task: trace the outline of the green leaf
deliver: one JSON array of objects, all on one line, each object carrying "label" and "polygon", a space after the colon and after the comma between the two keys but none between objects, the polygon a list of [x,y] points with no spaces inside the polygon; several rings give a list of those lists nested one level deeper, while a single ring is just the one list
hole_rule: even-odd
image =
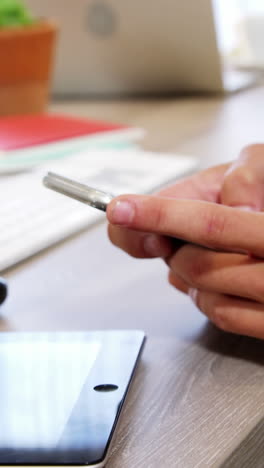
[{"label": "green leaf", "polygon": [[34,21],[32,16],[28,10],[21,1],[17,0],[0,0],[0,28],[9,27],[14,27],[22,25],[28,25],[33,23]]}]

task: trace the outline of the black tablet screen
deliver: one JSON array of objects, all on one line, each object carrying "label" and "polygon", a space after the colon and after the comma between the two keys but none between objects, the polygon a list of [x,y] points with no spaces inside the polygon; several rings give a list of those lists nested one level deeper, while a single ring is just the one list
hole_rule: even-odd
[{"label": "black tablet screen", "polygon": [[106,340],[99,335],[60,333],[62,334],[17,334],[20,339],[15,339],[15,334],[3,334],[0,343],[0,373],[1,377],[0,404],[0,464],[86,464],[98,462],[103,459],[115,421],[124,397],[139,350],[132,352],[131,346],[127,348],[118,339],[112,340],[109,334]]}]

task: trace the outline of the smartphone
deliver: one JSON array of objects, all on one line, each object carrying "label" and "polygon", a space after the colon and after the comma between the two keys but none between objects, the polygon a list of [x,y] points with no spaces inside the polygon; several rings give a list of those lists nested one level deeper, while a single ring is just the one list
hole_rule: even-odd
[{"label": "smartphone", "polygon": [[48,172],[46,176],[43,178],[43,182],[46,187],[67,196],[75,199],[90,206],[98,209],[102,211],[106,211],[108,203],[115,197],[111,194],[107,193],[91,187],[87,185],[68,178],[52,172]]},{"label": "smartphone", "polygon": [[145,340],[144,332],[136,330],[122,331],[110,331],[74,332],[42,332],[0,333],[0,371],[1,375],[0,424],[0,466],[6,466],[91,466],[99,468],[105,466],[124,404]]}]

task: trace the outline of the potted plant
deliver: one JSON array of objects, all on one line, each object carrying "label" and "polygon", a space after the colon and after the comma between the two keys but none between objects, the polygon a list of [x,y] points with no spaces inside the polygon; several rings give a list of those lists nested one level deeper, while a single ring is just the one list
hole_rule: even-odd
[{"label": "potted plant", "polygon": [[30,113],[35,113],[44,111],[48,101],[50,78],[51,78],[52,62],[57,28],[51,21],[43,19],[35,19],[30,13],[20,0],[0,0],[0,115],[4,115]]}]

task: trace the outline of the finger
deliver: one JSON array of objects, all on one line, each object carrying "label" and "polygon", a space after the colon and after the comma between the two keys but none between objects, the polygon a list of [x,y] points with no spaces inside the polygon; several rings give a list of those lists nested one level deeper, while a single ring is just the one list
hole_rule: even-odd
[{"label": "finger", "polygon": [[190,286],[178,276],[175,274],[170,269],[168,276],[168,280],[169,282],[173,287],[186,294],[188,293]]},{"label": "finger", "polygon": [[206,290],[206,291],[231,295],[246,298],[264,303],[264,285],[263,281],[264,271],[264,265],[263,261],[241,254],[223,253],[192,245],[187,244],[176,252],[167,262],[173,272],[188,284],[197,289]]},{"label": "finger", "polygon": [[264,305],[251,301],[234,298],[229,296],[201,291],[191,291],[190,294],[195,298],[195,302],[198,308],[219,328],[225,331],[257,338],[264,339]]},{"label": "finger", "polygon": [[157,195],[168,197],[186,199],[191,199],[204,200],[212,202],[219,202],[219,198],[225,174],[231,164],[223,164],[199,172],[191,176],[181,180],[166,188],[160,191]]},{"label": "finger", "polygon": [[174,250],[173,243],[171,239],[164,236],[160,236],[155,234],[151,234],[143,233],[120,227],[109,224],[108,227],[108,234],[109,238],[113,244],[126,252],[130,255],[137,258],[145,258],[166,257],[171,255]]},{"label": "finger", "polygon": [[137,195],[126,195],[115,198],[109,205],[107,211],[108,218],[111,223],[128,227],[136,230],[155,233],[178,238],[188,242],[204,246],[216,250],[222,250],[240,252],[250,252],[257,256],[264,256],[263,232],[264,228],[264,217],[262,213],[252,213],[243,211],[217,204],[194,200],[177,200],[169,198]]},{"label": "finger", "polygon": [[[222,186],[224,175],[230,164],[224,164],[197,173],[189,177],[179,181],[175,184],[162,190],[160,193],[175,198],[200,199],[214,202],[218,201],[221,186]],[[138,258],[168,257],[171,253],[171,240],[165,240],[165,236],[151,235],[143,234],[136,231],[109,225],[108,230],[108,234],[111,241],[114,245],[122,249],[132,256]],[[179,246],[174,243],[174,249]]]},{"label": "finger", "polygon": [[238,160],[229,167],[224,177],[221,192],[221,203],[231,206],[239,206],[258,211],[263,210],[264,206],[264,144],[255,144],[247,147],[242,151]]}]

